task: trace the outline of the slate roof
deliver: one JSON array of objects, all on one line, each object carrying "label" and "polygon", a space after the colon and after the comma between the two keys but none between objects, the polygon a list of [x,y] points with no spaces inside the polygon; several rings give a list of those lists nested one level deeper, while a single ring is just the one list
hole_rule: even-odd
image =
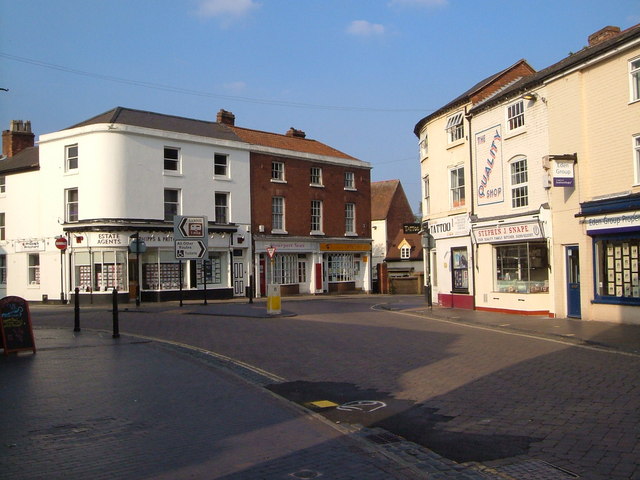
[{"label": "slate roof", "polygon": [[396,180],[390,180],[374,182],[371,183],[371,221],[382,220],[387,218],[394,196],[400,185],[400,180],[394,179]]},{"label": "slate roof", "polygon": [[22,172],[39,169],[39,148],[36,146],[32,147],[28,147],[11,157],[5,157],[0,160],[0,174],[8,174]]}]

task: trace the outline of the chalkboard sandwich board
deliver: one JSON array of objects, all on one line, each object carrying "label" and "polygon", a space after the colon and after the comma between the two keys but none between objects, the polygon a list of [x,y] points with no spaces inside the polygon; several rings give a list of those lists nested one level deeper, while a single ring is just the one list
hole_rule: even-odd
[{"label": "chalkboard sandwich board", "polygon": [[31,350],[36,354],[36,350],[33,333],[29,308],[27,301],[21,297],[13,296],[9,296],[0,299],[0,323],[2,338],[2,345],[4,349],[4,354],[8,355],[9,353],[27,350]]}]

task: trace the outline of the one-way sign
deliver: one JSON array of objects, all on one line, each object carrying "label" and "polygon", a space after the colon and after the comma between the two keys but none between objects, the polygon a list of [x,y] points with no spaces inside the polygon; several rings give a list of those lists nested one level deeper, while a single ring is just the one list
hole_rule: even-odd
[{"label": "one-way sign", "polygon": [[204,258],[207,249],[203,241],[197,240],[175,240],[175,255],[176,259],[199,259]]}]

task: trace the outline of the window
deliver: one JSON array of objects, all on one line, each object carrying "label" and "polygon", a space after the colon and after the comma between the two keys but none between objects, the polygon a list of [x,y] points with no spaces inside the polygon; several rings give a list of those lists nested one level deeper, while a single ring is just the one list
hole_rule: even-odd
[{"label": "window", "polygon": [[640,239],[637,235],[626,238],[608,239],[596,239],[595,244],[596,253],[597,297],[608,297],[606,300],[624,303],[640,304],[640,281],[639,277],[640,249]]},{"label": "window", "polygon": [[279,254],[274,256],[273,269],[272,277],[275,284],[284,285],[298,283],[298,278],[299,274],[298,267],[298,254]]},{"label": "window", "polygon": [[[226,258],[223,258],[222,254],[220,253],[209,252],[208,260],[204,262],[196,262],[196,274],[199,284],[204,284],[205,279],[207,284],[223,284],[223,277],[222,273]],[[203,270],[203,263],[206,263]]]},{"label": "window", "polygon": [[448,118],[445,130],[446,130],[448,137],[448,142],[451,143],[456,142],[464,137],[463,112],[459,112],[454,115]]},{"label": "window", "polygon": [[224,224],[229,223],[229,193],[215,193],[215,219],[216,223],[220,223]]},{"label": "window", "polygon": [[451,248],[452,270],[452,284],[454,292],[468,293],[469,284],[468,279],[468,255],[466,247]]},{"label": "window", "polygon": [[74,145],[70,145],[65,147],[65,169],[67,172],[78,168],[78,145],[76,144]]},{"label": "window", "polygon": [[5,214],[4,212],[0,212],[0,240],[5,240],[6,238],[6,229],[5,218]]},{"label": "window", "polygon": [[0,176],[0,194],[2,194],[6,193],[6,177],[4,176]]},{"label": "window", "polygon": [[352,172],[345,172],[344,183],[344,189],[353,190],[355,189],[355,182],[354,173]]},{"label": "window", "polygon": [[271,177],[272,181],[276,181],[283,182],[285,181],[284,167],[284,163],[280,162],[274,162],[276,161],[272,162],[272,170]]},{"label": "window", "polygon": [[180,172],[179,157],[179,149],[172,147],[164,147],[164,170],[167,171]]},{"label": "window", "polygon": [[33,254],[28,254],[28,283],[31,285],[40,285],[40,263],[39,254],[35,253]]},{"label": "window", "polygon": [[465,193],[464,166],[459,166],[450,170],[450,198],[452,207],[459,207],[465,205]]},{"label": "window", "polygon": [[[298,263],[298,283],[306,283],[307,279],[306,270],[306,258],[303,254],[299,254],[298,257],[299,258]],[[303,257],[305,258],[300,258]]]},{"label": "window", "polygon": [[228,156],[221,154],[214,154],[214,175],[221,177],[228,177],[228,171],[229,173],[228,164]]},{"label": "window", "polygon": [[72,222],[77,222],[79,218],[79,197],[77,188],[71,189],[65,189],[65,220],[67,223]]},{"label": "window", "polygon": [[546,242],[527,242],[523,243],[495,246],[496,261],[495,278],[496,283],[494,287],[497,291],[515,293],[537,293],[548,292],[548,256]]},{"label": "window", "polygon": [[7,279],[7,271],[6,254],[0,254],[0,284],[5,285],[6,287]]},{"label": "window", "polygon": [[285,203],[283,197],[272,197],[272,231],[284,231],[285,227],[285,221],[284,213]]},{"label": "window", "polygon": [[411,247],[407,245],[403,245],[400,249],[400,258],[403,259],[409,259],[410,257],[411,251]]},{"label": "window", "polygon": [[319,167],[311,167],[310,172],[310,184],[316,186],[322,185],[322,169]]},{"label": "window", "polygon": [[180,190],[174,189],[164,189],[164,221],[174,221],[174,216],[179,215],[180,211]]},{"label": "window", "polygon": [[430,192],[429,177],[428,175],[423,178],[424,197],[423,208],[423,215],[428,215],[430,212]]},{"label": "window", "polygon": [[635,101],[640,100],[640,59],[636,59],[629,62],[630,75],[631,93],[631,101]]},{"label": "window", "polygon": [[354,281],[355,277],[355,268],[354,255],[352,254],[343,253],[339,254],[331,254],[327,256],[327,264],[328,282],[339,282]]},{"label": "window", "polygon": [[527,159],[525,158],[511,162],[511,186],[512,208],[516,208],[523,207],[528,205],[528,178]]},{"label": "window", "polygon": [[[176,260],[174,251],[164,251],[156,249],[149,249],[146,253],[142,254],[141,260],[142,266],[142,286],[143,290],[176,290],[180,288],[180,279],[182,275],[183,285],[188,276],[185,275],[187,266],[189,262],[182,262],[182,271],[180,268],[180,262]],[[197,265],[202,262],[196,262]]]},{"label": "window", "polygon": [[350,235],[356,235],[355,226],[355,204],[351,203],[345,203],[345,234]]},{"label": "window", "polygon": [[424,137],[421,141],[420,141],[419,147],[420,145],[420,152],[421,158],[424,158],[428,156],[428,137],[426,133]]},{"label": "window", "polygon": [[633,136],[634,146],[634,157],[635,179],[635,184],[640,184],[640,135]]},{"label": "window", "polygon": [[524,100],[520,100],[512,104],[507,107],[507,118],[508,130],[515,130],[524,126],[525,121],[524,110]]},{"label": "window", "polygon": [[322,201],[318,200],[311,200],[311,233],[314,234],[322,233],[323,226],[322,225]]}]

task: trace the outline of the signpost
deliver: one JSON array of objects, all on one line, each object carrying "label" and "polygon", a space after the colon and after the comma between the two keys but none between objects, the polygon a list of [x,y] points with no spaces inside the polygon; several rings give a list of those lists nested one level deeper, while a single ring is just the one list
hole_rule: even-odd
[{"label": "signpost", "polygon": [[55,245],[60,251],[60,260],[61,270],[60,276],[61,284],[60,288],[61,290],[60,295],[60,299],[63,304],[65,303],[64,288],[64,254],[68,245],[67,237],[62,236],[58,236],[55,241]]},{"label": "signpost", "polygon": [[281,298],[280,285],[275,284],[274,271],[274,267],[275,261],[274,256],[276,252],[276,247],[271,246],[266,248],[267,253],[270,259],[271,275],[271,283],[267,287],[267,314],[272,315],[276,315],[281,313]]},{"label": "signpost", "polygon": [[[208,249],[208,220],[206,216],[174,216],[174,244],[175,258],[179,260],[180,282],[180,306],[183,306],[182,295],[182,260],[201,260],[206,257]],[[206,291],[205,293],[205,302],[206,300]]]}]

